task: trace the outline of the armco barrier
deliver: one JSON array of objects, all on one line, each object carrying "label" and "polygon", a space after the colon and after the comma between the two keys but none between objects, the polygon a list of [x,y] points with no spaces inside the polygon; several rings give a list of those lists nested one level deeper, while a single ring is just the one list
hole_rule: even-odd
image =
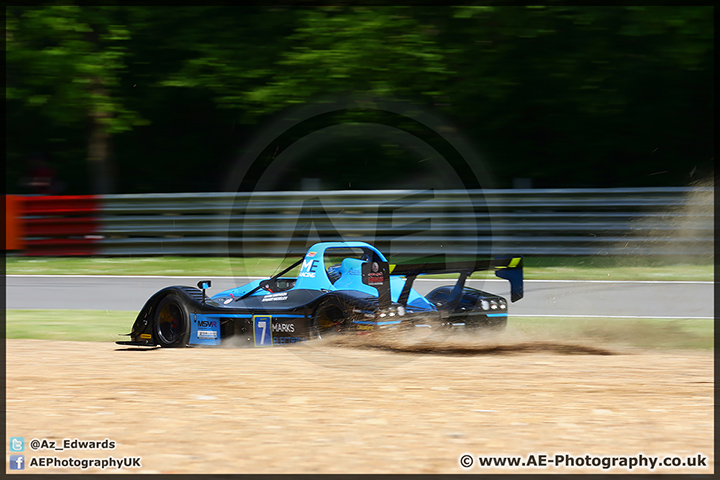
[{"label": "armco barrier", "polygon": [[630,189],[530,189],[473,191],[417,190],[221,193],[109,195],[98,197],[41,197],[31,200],[25,212],[27,255],[200,255],[275,256],[304,252],[308,244],[318,240],[365,240],[391,255],[479,255],[504,253],[532,255],[713,255],[713,188],[634,188]]}]

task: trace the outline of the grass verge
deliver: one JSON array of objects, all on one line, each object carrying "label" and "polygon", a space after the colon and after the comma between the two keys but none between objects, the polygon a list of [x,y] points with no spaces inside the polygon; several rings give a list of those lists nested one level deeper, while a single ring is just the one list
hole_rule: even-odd
[{"label": "grass verge", "polygon": [[618,344],[643,348],[712,350],[714,346],[714,323],[712,319],[633,319],[615,318],[511,317],[508,322],[507,333],[518,338],[536,338],[570,341],[581,341],[594,344]]},{"label": "grass verge", "polygon": [[[497,339],[509,341],[548,340],[585,343],[597,345],[618,344],[644,348],[710,350],[714,348],[714,325],[712,320],[678,319],[561,318],[527,317],[511,317],[506,332]],[[14,310],[6,310],[6,338],[13,339],[31,338],[36,339],[105,342],[111,342],[127,338],[117,335],[129,332],[137,312],[82,310]]]},{"label": "grass verge", "polygon": [[138,312],[118,311],[92,310],[29,310],[14,309],[6,311],[6,339],[33,339],[108,342],[130,338],[118,336],[120,334],[129,333]]}]

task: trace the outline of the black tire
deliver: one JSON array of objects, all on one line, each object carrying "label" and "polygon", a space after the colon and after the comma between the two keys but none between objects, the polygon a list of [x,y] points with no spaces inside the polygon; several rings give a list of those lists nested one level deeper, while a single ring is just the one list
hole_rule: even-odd
[{"label": "black tire", "polygon": [[163,298],[158,305],[155,312],[153,324],[153,334],[156,341],[161,347],[171,348],[182,347],[186,346],[189,338],[190,330],[190,314],[187,307],[179,296],[171,294]]},{"label": "black tire", "polygon": [[344,303],[335,299],[326,299],[321,302],[314,311],[311,332],[312,337],[321,339],[324,336],[347,332],[352,327],[352,321],[349,315],[350,311]]}]

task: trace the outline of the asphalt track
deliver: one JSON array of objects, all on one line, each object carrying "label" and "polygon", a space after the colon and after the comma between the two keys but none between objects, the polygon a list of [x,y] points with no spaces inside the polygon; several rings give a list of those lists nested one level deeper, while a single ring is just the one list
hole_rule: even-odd
[{"label": "asphalt track", "polygon": [[[593,281],[525,280],[525,298],[509,307],[511,315],[526,316],[583,316],[671,318],[714,318],[714,286],[713,282]],[[154,292],[171,285],[195,285],[200,277],[100,276],[72,276],[8,275],[6,279],[6,309],[75,309],[125,311],[138,311]],[[509,298],[509,285],[506,280],[468,280],[468,285]],[[210,295],[247,282],[248,278],[209,277],[213,283]],[[418,280],[414,286],[422,295],[439,285],[450,284],[453,280]]]}]

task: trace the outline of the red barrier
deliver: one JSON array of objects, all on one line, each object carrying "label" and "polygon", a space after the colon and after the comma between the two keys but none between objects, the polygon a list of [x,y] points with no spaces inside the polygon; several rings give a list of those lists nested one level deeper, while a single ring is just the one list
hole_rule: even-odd
[{"label": "red barrier", "polygon": [[22,213],[25,242],[23,255],[30,256],[85,256],[97,253],[99,240],[97,233],[100,227],[98,217],[100,210],[99,196],[29,196],[24,198]]},{"label": "red barrier", "polygon": [[98,224],[97,219],[93,217],[81,217],[75,218],[69,217],[67,218],[26,218],[24,227],[25,235],[30,236],[72,236],[93,234],[97,232]]},{"label": "red barrier", "polygon": [[5,199],[6,205],[6,251],[11,250],[19,250],[24,247],[23,240],[23,225],[22,221],[23,197],[14,195],[6,195]]},{"label": "red barrier", "polygon": [[24,197],[24,215],[69,215],[92,214],[99,212],[99,197],[94,195],[87,195],[83,196],[30,196]]}]

